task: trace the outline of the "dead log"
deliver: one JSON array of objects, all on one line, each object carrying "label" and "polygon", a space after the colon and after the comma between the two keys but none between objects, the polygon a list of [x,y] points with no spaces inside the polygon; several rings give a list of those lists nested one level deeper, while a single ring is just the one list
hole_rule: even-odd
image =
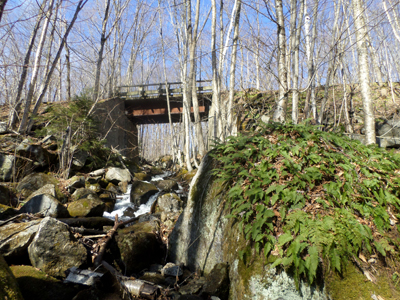
[{"label": "dead log", "polygon": [[118,215],[116,215],[115,218],[115,222],[113,228],[109,230],[105,237],[98,241],[98,245],[99,249],[98,253],[94,253],[94,257],[93,261],[94,263],[94,267],[97,268],[101,263],[108,244],[111,240],[116,231],[121,224],[118,221]]},{"label": "dead log", "polygon": [[102,235],[107,234],[104,231],[92,229],[88,229],[80,227],[70,227],[70,231],[73,233],[78,233],[82,235]]},{"label": "dead log", "polygon": [[79,227],[83,226],[85,228],[99,229],[103,229],[103,226],[111,226],[115,223],[113,221],[104,217],[88,217],[84,218],[82,217],[80,218],[59,218],[58,220],[70,226],[71,227]]},{"label": "dead log", "polygon": [[98,176],[102,175],[106,173],[106,169],[103,168],[103,169],[96,170],[88,174],[91,176]]}]

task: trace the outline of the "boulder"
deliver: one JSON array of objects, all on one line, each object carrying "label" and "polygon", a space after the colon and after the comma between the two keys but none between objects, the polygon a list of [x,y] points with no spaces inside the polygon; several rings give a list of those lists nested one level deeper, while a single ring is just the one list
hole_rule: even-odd
[{"label": "boulder", "polygon": [[119,188],[119,187],[110,182],[105,189],[111,194],[116,195],[121,194],[122,192]]},{"label": "boulder", "polygon": [[34,197],[40,195],[45,194],[50,195],[55,198],[57,197],[56,192],[56,190],[54,184],[47,184],[45,185],[39,189],[30,194],[25,200],[25,202],[27,202]]},{"label": "boulder", "polygon": [[48,184],[54,184],[56,192],[56,197],[60,202],[65,203],[66,199],[65,195],[62,193],[58,187],[59,183],[57,179],[50,175],[42,173],[32,173],[23,178],[18,184],[16,190],[20,192],[22,196],[26,198],[32,193],[36,191],[42,187]]},{"label": "boulder", "polygon": [[139,206],[146,203],[152,195],[156,194],[159,191],[155,185],[146,182],[138,181],[134,181],[132,185],[131,193],[131,197],[130,201],[136,205]]},{"label": "boulder", "polygon": [[178,183],[174,180],[169,179],[169,180],[152,181],[151,183],[153,183],[159,190],[167,192],[171,192],[178,189]]},{"label": "boulder", "polygon": [[71,300],[83,287],[76,285],[66,284],[42,271],[31,266],[21,265],[17,266],[11,266],[11,270],[17,281],[24,299],[28,300]]},{"label": "boulder", "polygon": [[48,194],[41,194],[31,198],[30,200],[25,203],[23,207],[18,211],[21,213],[31,213],[33,214],[38,213],[42,213],[46,217],[50,217],[59,218],[68,217],[70,216],[67,209],[55,198]]},{"label": "boulder", "polygon": [[129,170],[125,169],[118,168],[112,167],[107,170],[105,177],[106,180],[115,184],[117,184],[122,181],[130,182],[131,180],[131,176]]},{"label": "boulder", "polygon": [[96,193],[99,193],[101,191],[101,187],[99,183],[89,184],[91,183],[87,182],[85,184],[85,188],[90,190]]},{"label": "boulder", "polygon": [[15,156],[13,155],[8,155],[0,153],[0,181],[7,182],[11,180],[12,178],[14,162],[15,162]]},{"label": "boulder", "polygon": [[53,218],[47,217],[41,221],[35,237],[28,248],[29,257],[33,266],[40,269],[51,276],[60,277],[65,277],[65,271],[74,266],[79,267],[87,262],[87,252],[84,246],[78,242],[70,232],[67,225]]},{"label": "boulder", "polygon": [[230,288],[229,295],[230,299],[295,299],[324,300],[329,298],[324,287],[309,284],[300,280],[298,290],[293,278],[284,271],[273,268],[266,262],[263,255],[259,255],[250,251],[248,259],[251,263],[247,263],[240,258],[239,252],[243,253],[247,248],[248,243],[239,227],[238,222],[224,217],[230,212],[225,207],[224,202],[226,201],[223,186],[214,179],[212,172],[216,165],[211,157],[206,155],[201,164],[197,173],[191,183],[188,201],[186,206],[179,218],[170,236],[169,243],[169,258],[176,263],[182,263],[194,271],[200,269],[206,276],[212,274],[212,270],[220,263],[229,263],[229,269]]},{"label": "boulder", "polygon": [[157,201],[158,207],[160,212],[169,213],[178,213],[183,208],[183,204],[182,200],[175,194],[173,193],[169,193],[158,197]]},{"label": "boulder", "polygon": [[102,216],[105,210],[105,204],[101,200],[86,198],[84,199],[80,199],[73,202],[69,204],[68,209],[69,214],[73,217],[91,217]]},{"label": "boulder", "polygon": [[85,151],[80,150],[76,150],[75,152],[74,150],[73,157],[71,167],[74,170],[78,170],[82,169],[85,165],[88,157],[89,156],[87,152]]},{"label": "boulder", "polygon": [[229,296],[229,266],[225,263],[217,263],[214,267],[210,272],[206,278],[206,282],[202,290],[201,295],[207,297],[216,296],[222,300],[227,300]]},{"label": "boulder", "polygon": [[163,245],[160,242],[155,232],[159,230],[159,222],[145,222],[143,223],[138,223],[123,229],[119,229],[115,239],[121,256],[122,264],[118,264],[125,268],[124,273],[129,276],[133,273],[137,273],[148,267],[150,265],[154,263],[158,263],[162,261],[164,257]]},{"label": "boulder", "polygon": [[122,181],[118,183],[118,187],[120,191],[124,194],[127,193],[128,187],[128,182],[126,181]]},{"label": "boulder", "polygon": [[40,145],[31,144],[29,140],[25,139],[21,144],[17,146],[16,151],[17,154],[23,157],[30,158],[28,159],[34,160],[34,164],[42,167],[47,166],[51,164],[56,160],[56,156],[55,155],[50,153],[44,148]]},{"label": "boulder", "polygon": [[144,172],[136,172],[138,173],[134,173],[134,178],[135,178],[140,181],[147,181],[151,179],[151,175],[148,174]]},{"label": "boulder", "polygon": [[85,186],[85,177],[83,176],[72,176],[68,181],[67,189],[70,194],[74,193],[77,189],[86,187]]},{"label": "boulder", "polygon": [[0,185],[0,204],[6,205],[10,205],[11,197],[11,193],[10,189],[6,186],[4,185]]},{"label": "boulder", "polygon": [[84,188],[80,188],[76,190],[71,196],[74,201],[81,199],[87,198],[97,200],[99,200],[99,198],[97,194],[93,191],[89,189]]},{"label": "boulder", "polygon": [[41,220],[32,220],[34,221],[19,223],[10,223],[2,226],[0,232],[0,253],[5,257],[11,258],[15,258],[22,257],[28,254],[27,249],[34,237],[38,229]]},{"label": "boulder", "polygon": [[[2,256],[0,254],[0,299],[17,300],[24,300],[24,299],[21,293],[16,279]],[[27,299],[29,298],[24,298]]]}]

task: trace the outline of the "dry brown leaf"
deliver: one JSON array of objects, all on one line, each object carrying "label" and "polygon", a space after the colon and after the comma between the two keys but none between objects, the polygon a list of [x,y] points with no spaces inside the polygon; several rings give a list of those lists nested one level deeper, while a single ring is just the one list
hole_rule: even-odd
[{"label": "dry brown leaf", "polygon": [[363,262],[367,263],[367,261],[365,257],[362,253],[359,253],[359,257]]}]

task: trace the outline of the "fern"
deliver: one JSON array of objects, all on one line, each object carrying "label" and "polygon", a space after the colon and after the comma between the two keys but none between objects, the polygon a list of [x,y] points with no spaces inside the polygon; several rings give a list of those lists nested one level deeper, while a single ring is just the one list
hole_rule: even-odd
[{"label": "fern", "polygon": [[284,125],[276,123],[264,126],[261,130],[250,135],[230,138],[226,144],[217,144],[211,155],[220,163],[213,173],[222,181],[231,185],[228,195],[227,205],[232,209],[228,217],[237,219],[247,239],[251,240],[257,251],[263,250],[265,256],[269,256],[273,248],[281,254],[272,266],[280,265],[291,270],[297,283],[302,278],[313,283],[321,266],[320,260],[325,261],[326,269],[341,272],[348,261],[362,252],[366,254],[378,253],[383,257],[390,255],[395,256],[399,248],[398,242],[388,238],[386,232],[392,229],[389,211],[393,215],[399,214],[400,202],[400,180],[395,172],[400,168],[400,156],[389,153],[376,147],[366,146],[340,135],[321,131],[309,126],[288,124]]}]

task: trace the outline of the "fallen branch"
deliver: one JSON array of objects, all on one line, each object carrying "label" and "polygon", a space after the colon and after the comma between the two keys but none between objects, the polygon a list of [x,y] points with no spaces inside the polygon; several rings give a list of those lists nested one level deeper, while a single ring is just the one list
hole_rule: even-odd
[{"label": "fallen branch", "polygon": [[78,233],[82,235],[105,235],[106,233],[104,231],[92,229],[88,229],[79,227],[70,227],[70,231],[73,233]]},{"label": "fallen branch", "polygon": [[94,267],[97,268],[101,263],[108,244],[111,240],[119,226],[122,224],[118,222],[118,215],[115,215],[115,222],[113,228],[108,231],[105,237],[101,239],[98,243],[99,247],[99,249],[98,253],[94,253],[93,261],[94,263]]}]

